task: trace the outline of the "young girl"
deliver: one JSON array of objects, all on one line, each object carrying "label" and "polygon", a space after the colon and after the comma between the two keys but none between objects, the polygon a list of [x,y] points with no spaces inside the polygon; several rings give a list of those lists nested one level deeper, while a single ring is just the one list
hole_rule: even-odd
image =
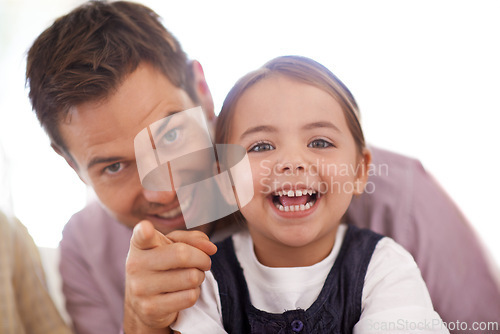
[{"label": "young girl", "polygon": [[236,214],[246,223],[247,229],[220,243],[218,251],[212,258],[212,269],[206,275],[198,302],[193,307],[181,312],[171,328],[182,333],[287,333],[448,332],[433,309],[428,292],[412,257],[391,239],[347,225],[342,220],[353,195],[361,194],[367,181],[370,153],[366,148],[355,100],[346,87],[327,69],[315,61],[303,57],[289,56],[276,58],[238,81],[226,98],[216,126],[216,143],[237,144],[246,148],[252,171],[254,191],[253,199]]}]

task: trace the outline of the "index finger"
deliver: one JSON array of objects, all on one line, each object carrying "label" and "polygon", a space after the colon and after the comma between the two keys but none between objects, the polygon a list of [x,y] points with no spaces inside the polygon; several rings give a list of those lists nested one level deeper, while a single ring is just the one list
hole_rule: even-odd
[{"label": "index finger", "polygon": [[155,248],[160,246],[165,243],[169,244],[173,242],[156,230],[151,222],[145,220],[140,222],[135,226],[133,230],[133,234],[131,240],[131,245],[138,249],[143,250],[147,250]]},{"label": "index finger", "polygon": [[204,233],[198,230],[186,231],[177,230],[172,232],[167,235],[169,241],[177,242],[181,242],[197,248],[203,251],[208,255],[212,255],[217,252],[217,248],[215,244],[210,241],[208,236]]}]

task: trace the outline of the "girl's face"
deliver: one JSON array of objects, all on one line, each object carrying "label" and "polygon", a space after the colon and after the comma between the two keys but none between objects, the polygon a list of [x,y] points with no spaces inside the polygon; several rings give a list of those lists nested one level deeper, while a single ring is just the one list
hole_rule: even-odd
[{"label": "girl's face", "polygon": [[285,250],[306,250],[308,254],[321,253],[321,258],[312,261],[316,263],[327,255],[333,245],[337,228],[350,203],[353,193],[360,193],[365,185],[370,157],[368,150],[360,156],[340,105],[330,94],[316,87],[279,75],[275,75],[260,81],[244,92],[235,107],[228,143],[241,145],[247,150],[253,174],[254,196],[250,203],[241,209],[253,238],[257,257],[264,264],[274,266],[288,266],[284,263],[273,260],[277,253],[293,254]]}]

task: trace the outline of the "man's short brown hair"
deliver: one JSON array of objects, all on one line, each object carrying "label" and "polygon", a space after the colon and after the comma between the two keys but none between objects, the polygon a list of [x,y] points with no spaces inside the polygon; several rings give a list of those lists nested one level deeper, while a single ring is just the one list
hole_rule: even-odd
[{"label": "man's short brown hair", "polygon": [[68,14],[59,18],[37,38],[28,52],[26,77],[30,90],[29,96],[33,107],[40,122],[50,137],[53,144],[68,153],[58,126],[72,107],[82,103],[106,98],[116,91],[127,75],[133,72],[141,62],[148,62],[159,70],[176,86],[186,91],[194,103],[198,102],[193,83],[193,74],[186,55],[177,40],[163,26],[158,15],[149,8],[136,3],[121,1],[116,2],[98,1],[91,1],[78,7]]}]

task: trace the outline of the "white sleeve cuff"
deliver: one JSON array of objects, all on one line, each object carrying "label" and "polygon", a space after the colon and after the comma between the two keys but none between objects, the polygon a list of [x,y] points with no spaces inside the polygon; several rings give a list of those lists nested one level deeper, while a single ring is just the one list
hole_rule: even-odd
[{"label": "white sleeve cuff", "polygon": [[219,334],[225,334],[226,332],[223,327],[221,313],[221,306],[217,282],[211,272],[207,271],[205,274],[205,279],[201,286],[201,292],[198,300],[195,305],[187,309],[180,311],[176,320],[170,327],[172,329],[184,334],[204,334],[208,333]]}]

